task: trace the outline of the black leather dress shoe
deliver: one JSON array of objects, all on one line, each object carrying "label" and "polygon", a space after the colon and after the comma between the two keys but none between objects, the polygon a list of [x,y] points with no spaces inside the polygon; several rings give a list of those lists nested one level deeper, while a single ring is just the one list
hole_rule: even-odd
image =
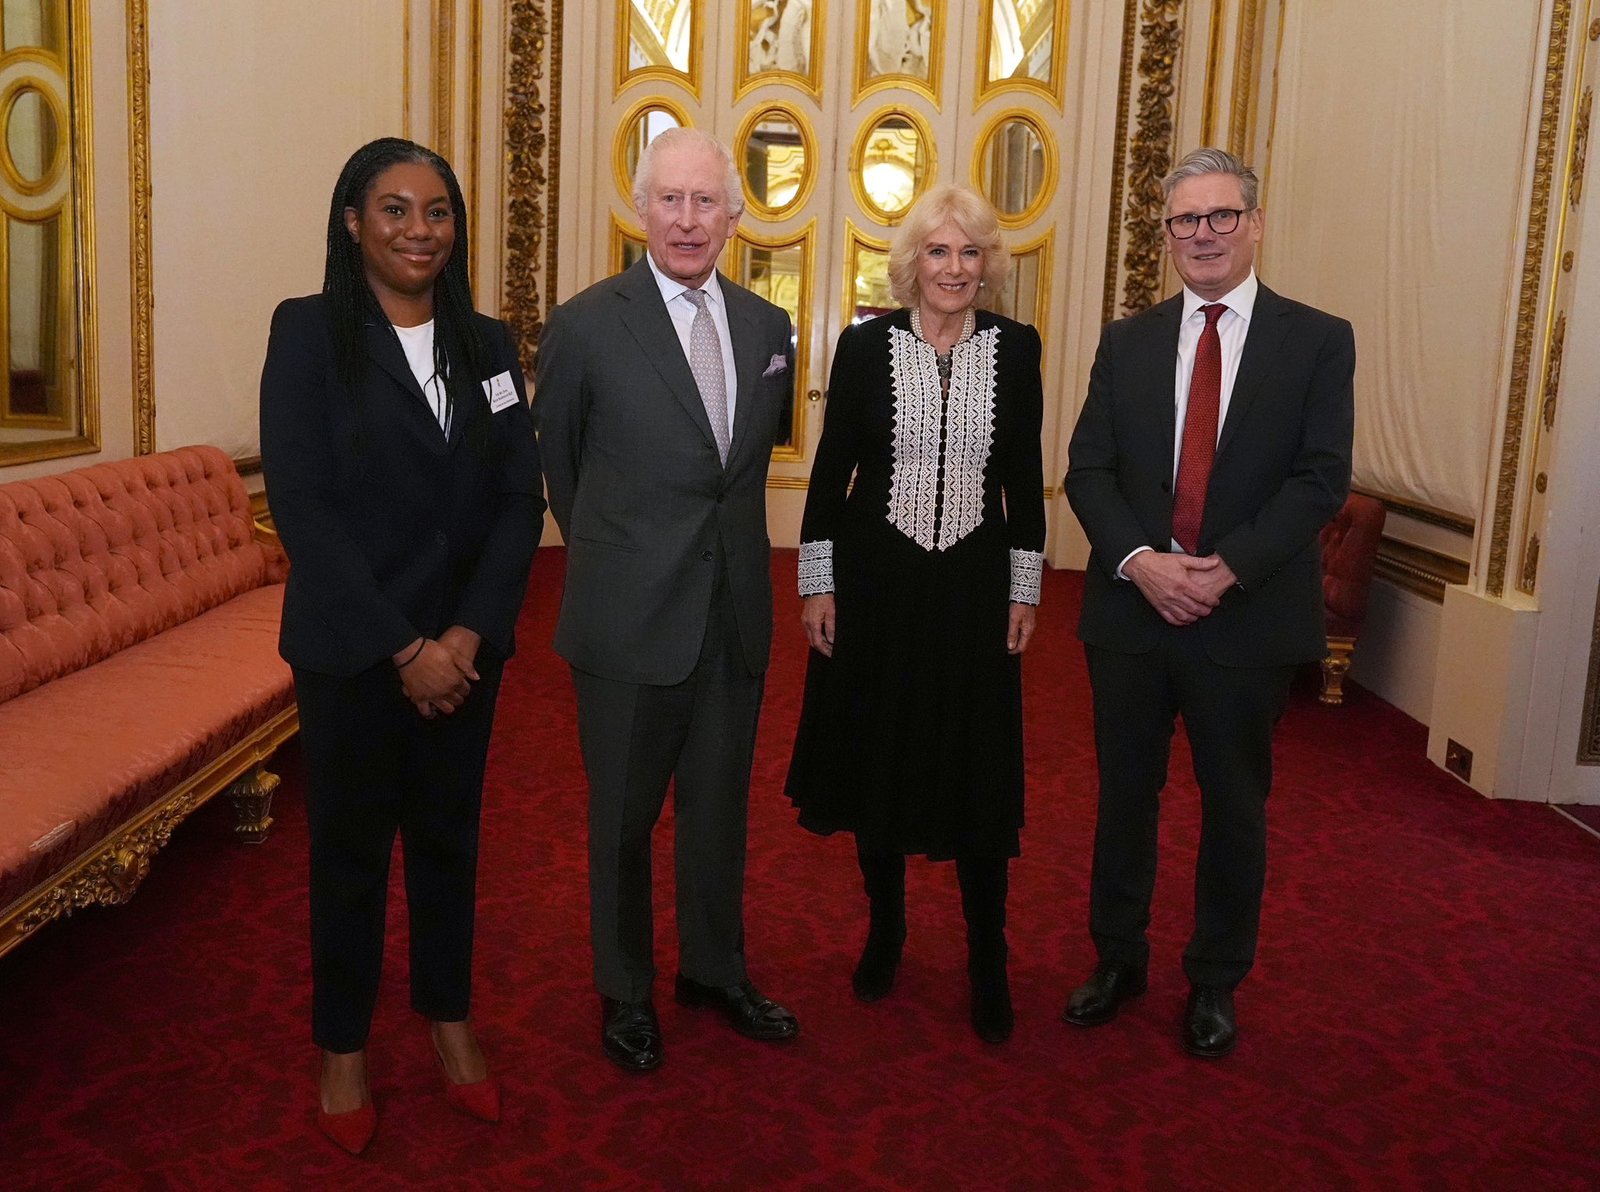
[{"label": "black leather dress shoe", "polygon": [[1219,1058],[1230,1053],[1236,1045],[1238,1036],[1232,991],[1215,986],[1192,985],[1188,997],[1183,1026],[1183,1045],[1190,1054],[1207,1058]]},{"label": "black leather dress shoe", "polygon": [[675,983],[675,999],[679,1004],[689,1007],[712,1007],[721,1011],[736,1031],[747,1037],[762,1041],[781,1041],[793,1038],[799,1033],[798,1022],[793,1014],[762,994],[747,980],[728,987],[707,986],[679,974]]},{"label": "black leather dress shoe", "polygon": [[617,1000],[602,996],[602,1044],[606,1056],[619,1066],[630,1071],[641,1072],[653,1070],[660,1065],[662,1058],[662,1044],[660,1027],[652,1002],[648,999],[635,1002]]},{"label": "black leather dress shoe", "polygon": [[1110,1022],[1117,1014],[1123,1003],[1145,992],[1147,985],[1146,969],[1127,964],[1105,962],[1098,965],[1090,979],[1072,993],[1063,1015],[1064,1021],[1077,1026],[1095,1026]]}]

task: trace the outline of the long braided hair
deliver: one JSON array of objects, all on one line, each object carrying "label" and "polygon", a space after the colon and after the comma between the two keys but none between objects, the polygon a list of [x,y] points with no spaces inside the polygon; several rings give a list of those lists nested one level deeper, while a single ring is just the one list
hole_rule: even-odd
[{"label": "long braided hair", "polygon": [[346,209],[362,211],[376,178],[396,163],[415,163],[433,168],[444,182],[452,209],[455,233],[452,251],[433,288],[434,360],[452,417],[465,410],[467,435],[481,450],[487,439],[487,404],[479,391],[479,378],[486,375],[486,350],[474,321],[469,266],[468,222],[459,182],[449,164],[438,154],[414,142],[387,136],[364,145],[347,160],[333,191],[329,216],[323,294],[327,295],[338,378],[359,395],[358,381],[367,361],[363,341],[365,324],[389,322],[366,278],[361,248],[345,224]]}]

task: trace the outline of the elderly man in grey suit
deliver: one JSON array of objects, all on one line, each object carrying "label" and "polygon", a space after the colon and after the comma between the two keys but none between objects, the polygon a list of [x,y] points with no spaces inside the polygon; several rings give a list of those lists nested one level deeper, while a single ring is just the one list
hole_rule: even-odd
[{"label": "elderly man in grey suit", "polygon": [[729,150],[702,132],[677,128],[661,135],[640,155],[633,198],[647,237],[646,257],[552,310],[538,354],[535,409],[552,512],[568,546],[567,576],[554,647],[571,664],[587,778],[592,940],[605,1055],[626,1069],[647,1072],[662,1061],[661,1032],[652,1002],[653,958],[651,839],[670,781],[675,783],[675,857],[679,958],[675,995],[680,1004],[716,1008],[744,1036],[767,1041],[788,1040],[799,1032],[795,1016],[758,992],[747,977],[744,952],[743,892],[749,776],[773,626],[764,482],[776,427],[793,385],[788,314],[716,273],[715,263],[743,211],[739,177]]}]

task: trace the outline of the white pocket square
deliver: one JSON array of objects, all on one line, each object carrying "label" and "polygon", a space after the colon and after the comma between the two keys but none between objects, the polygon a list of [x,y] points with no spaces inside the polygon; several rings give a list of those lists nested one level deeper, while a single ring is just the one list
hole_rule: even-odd
[{"label": "white pocket square", "polygon": [[787,369],[787,360],[781,353],[772,356],[770,361],[763,374],[763,378],[768,378],[783,372]]}]

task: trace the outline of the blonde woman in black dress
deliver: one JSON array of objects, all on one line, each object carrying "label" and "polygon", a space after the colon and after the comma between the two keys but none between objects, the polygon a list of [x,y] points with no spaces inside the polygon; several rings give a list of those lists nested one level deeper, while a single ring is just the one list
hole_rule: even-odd
[{"label": "blonde woman in black dress", "polygon": [[825,424],[811,478],[801,537],[799,585],[810,655],[803,708],[787,785],[803,826],[820,834],[853,832],[870,909],[870,930],[852,984],[858,998],[873,1002],[890,992],[905,941],[905,856],[955,859],[967,929],[972,1026],[983,1040],[1008,1039],[1014,1022],[1006,970],[1005,910],[1009,859],[1017,855],[1024,810],[1020,657],[1033,635],[1045,536],[1041,450],[1041,340],[1034,328],[979,308],[1008,273],[1010,261],[991,205],[971,190],[947,185],[930,191],[910,210],[889,253],[890,288],[904,309],[846,328],[834,353]]}]

